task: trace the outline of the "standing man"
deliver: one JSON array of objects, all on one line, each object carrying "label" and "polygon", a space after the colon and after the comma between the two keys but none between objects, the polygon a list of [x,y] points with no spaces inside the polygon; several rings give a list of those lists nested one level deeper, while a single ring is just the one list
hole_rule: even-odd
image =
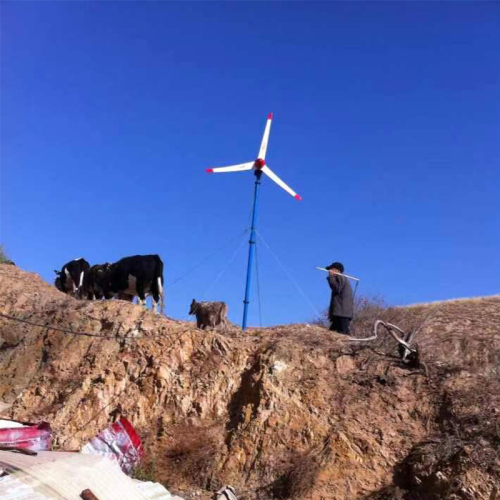
[{"label": "standing man", "polygon": [[331,322],[330,330],[349,335],[350,331],[348,327],[353,316],[353,293],[348,278],[341,275],[344,271],[344,266],[339,262],[335,262],[326,268],[329,272],[327,279],[332,292],[329,310],[329,319]]}]

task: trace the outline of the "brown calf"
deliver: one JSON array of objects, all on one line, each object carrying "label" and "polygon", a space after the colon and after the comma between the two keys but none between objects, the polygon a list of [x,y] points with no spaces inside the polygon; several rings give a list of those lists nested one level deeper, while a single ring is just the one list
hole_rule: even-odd
[{"label": "brown calf", "polygon": [[223,302],[197,302],[194,298],[190,308],[189,315],[195,315],[197,320],[197,327],[201,329],[205,329],[208,327],[214,328],[222,324],[225,331],[227,323],[228,306]]}]

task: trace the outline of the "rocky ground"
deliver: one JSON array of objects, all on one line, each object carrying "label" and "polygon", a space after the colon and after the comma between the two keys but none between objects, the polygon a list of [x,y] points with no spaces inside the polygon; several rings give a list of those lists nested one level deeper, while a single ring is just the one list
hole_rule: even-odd
[{"label": "rocky ground", "polygon": [[[146,458],[137,476],[155,479],[187,498],[209,498],[222,483],[235,485],[240,499],[381,500],[494,500],[500,495],[500,414],[500,296],[367,312],[357,320],[356,335],[367,335],[374,313],[411,330],[427,320],[416,336],[422,365],[410,368],[401,364],[394,340],[386,337],[365,344],[354,343],[317,325],[294,325],[250,330],[244,334],[236,327],[224,332],[201,332],[191,323],[172,320],[123,301],[94,302],[78,301],[61,293],[37,276],[10,265],[0,265],[0,313],[46,326],[34,326],[0,317],[0,401],[12,404],[6,415],[23,421],[50,421],[56,437],[55,448],[75,451],[117,417],[126,416],[138,430],[146,447]],[[77,335],[56,331],[49,326],[92,335]]]}]

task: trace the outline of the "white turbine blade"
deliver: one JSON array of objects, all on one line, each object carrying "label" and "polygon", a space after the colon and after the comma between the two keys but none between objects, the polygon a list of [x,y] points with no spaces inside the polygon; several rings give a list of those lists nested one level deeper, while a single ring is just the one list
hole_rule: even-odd
[{"label": "white turbine blade", "polygon": [[205,169],[207,173],[218,173],[233,172],[251,170],[254,165],[254,161],[246,163],[231,166]]},{"label": "white turbine blade", "polygon": [[260,149],[258,157],[260,159],[265,159],[268,143],[270,132],[271,122],[273,117],[273,113],[269,113],[268,117]]},{"label": "white turbine blade", "polygon": [[260,169],[264,173],[282,188],[291,195],[298,200],[302,200],[301,196],[296,193],[284,182],[271,170],[270,170],[268,166],[265,166]]}]

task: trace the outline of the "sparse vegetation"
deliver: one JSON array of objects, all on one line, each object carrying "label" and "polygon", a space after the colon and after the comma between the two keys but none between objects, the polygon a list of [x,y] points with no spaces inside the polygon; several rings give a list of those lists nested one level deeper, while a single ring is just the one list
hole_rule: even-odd
[{"label": "sparse vegetation", "polygon": [[206,489],[213,489],[221,487],[222,483],[218,482],[214,476],[219,452],[222,444],[220,440],[221,430],[219,426],[215,425],[204,427],[189,425],[180,425],[175,428],[175,437],[169,445],[161,464],[168,481],[176,484],[185,483],[197,486]]},{"label": "sparse vegetation", "polygon": [[[370,296],[358,294],[355,298],[354,303],[354,316],[352,324],[355,325],[356,323],[360,325],[375,318],[378,319],[382,312],[386,311],[390,307],[383,298],[384,297],[378,295]],[[329,327],[330,323],[328,317],[328,307],[323,312],[320,318],[313,323],[326,327]]]},{"label": "sparse vegetation", "polygon": [[152,460],[147,463],[142,463],[138,468],[133,471],[132,476],[135,479],[143,481],[150,481],[155,482],[158,471],[157,470],[157,462]]},{"label": "sparse vegetation", "polygon": [[311,452],[298,456],[294,462],[269,488],[272,498],[287,500],[297,500],[307,498],[308,493],[313,489],[321,468],[321,459],[318,454]]},{"label": "sparse vegetation", "polygon": [[[354,307],[354,316],[351,323],[351,335],[357,337],[367,337],[371,335],[374,324],[376,320],[382,320],[385,322],[392,323],[398,326],[407,333],[417,330],[425,320],[429,310],[422,308],[393,307],[389,305],[382,296],[377,295],[371,296],[363,295],[359,295],[355,298]],[[315,323],[325,327],[329,327],[328,313],[328,309],[323,312],[322,317]]]},{"label": "sparse vegetation", "polygon": [[0,264],[12,264],[12,262],[5,249],[3,245],[1,243],[0,246]]}]

